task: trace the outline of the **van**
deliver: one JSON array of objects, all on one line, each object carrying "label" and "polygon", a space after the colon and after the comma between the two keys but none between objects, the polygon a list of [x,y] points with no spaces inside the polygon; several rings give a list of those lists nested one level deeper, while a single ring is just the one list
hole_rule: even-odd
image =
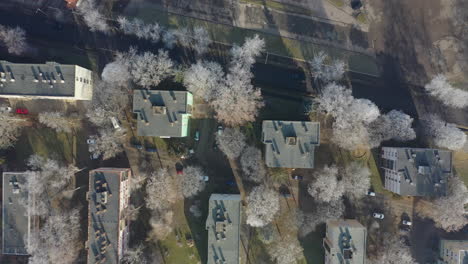
[{"label": "van", "polygon": [[113,127],[118,131],[122,130],[121,129],[121,128],[118,121],[115,117],[110,117]]}]

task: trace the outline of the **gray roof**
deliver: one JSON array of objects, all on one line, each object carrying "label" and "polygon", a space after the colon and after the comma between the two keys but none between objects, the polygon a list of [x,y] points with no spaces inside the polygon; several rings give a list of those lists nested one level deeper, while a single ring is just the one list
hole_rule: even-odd
[{"label": "gray roof", "polygon": [[319,146],[320,136],[320,124],[317,122],[293,121],[278,121],[264,120],[262,126],[262,140],[265,145],[265,162],[268,167],[302,168],[314,168],[314,154],[315,146]]},{"label": "gray roof", "polygon": [[209,211],[206,223],[206,228],[208,231],[208,259],[207,264],[217,264],[221,263],[226,264],[239,264],[239,258],[240,226],[241,209],[240,200],[240,195],[236,194],[211,194],[209,201]]},{"label": "gray roof", "polygon": [[438,261],[439,264],[468,264],[468,240],[448,240],[442,239],[440,242],[439,254],[440,258]]},{"label": "gray roof", "polygon": [[[128,234],[124,233],[123,244],[119,244],[119,230],[124,230],[125,222],[120,211],[121,197],[120,193],[124,190],[123,182],[130,177],[130,169],[108,168],[100,168],[89,172],[89,187],[88,238],[87,244],[88,248],[88,263],[106,263],[110,264],[119,262],[119,250],[126,247],[128,239]],[[105,261],[101,260],[105,258]]]},{"label": "gray roof", "polygon": [[[390,173],[398,173],[402,176],[399,185],[401,195],[416,196],[442,196],[446,195],[447,187],[447,181],[448,177],[452,172],[452,152],[444,150],[417,148],[399,148],[383,147],[381,152],[390,154],[383,154],[381,164],[384,170],[385,174]],[[397,153],[392,155],[389,153]]]},{"label": "gray roof", "polygon": [[[365,264],[366,260],[366,246],[367,232],[365,227],[355,220],[329,220],[327,222],[326,237],[324,238],[325,256],[326,258],[325,263],[330,264]],[[329,247],[330,251],[326,248]]]},{"label": "gray roof", "polygon": [[137,134],[140,136],[176,137],[181,137],[186,136],[188,119],[183,119],[191,114],[192,97],[191,93],[184,91],[170,91],[148,90],[134,90],[133,99],[133,112],[137,114],[138,123],[137,126]]},{"label": "gray roof", "polygon": [[[53,62],[47,62],[44,64],[28,64],[12,63],[5,61],[0,61],[0,75],[4,73],[4,77],[0,76],[0,79],[5,80],[0,82],[0,95],[40,96],[65,97],[75,97],[75,65],[64,65]],[[13,76],[14,82],[11,81]]]},{"label": "gray roof", "polygon": [[30,228],[30,218],[24,202],[20,202],[21,199],[26,199],[25,202],[29,198],[28,191],[25,187],[27,173],[21,172],[3,172],[3,189],[2,212],[2,254],[23,255],[27,255],[26,246],[29,240]]}]

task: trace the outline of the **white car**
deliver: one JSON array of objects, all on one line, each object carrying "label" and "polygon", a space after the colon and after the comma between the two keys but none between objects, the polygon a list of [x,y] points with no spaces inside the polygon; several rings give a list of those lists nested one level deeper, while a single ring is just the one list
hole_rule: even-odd
[{"label": "white car", "polygon": [[115,117],[110,117],[113,127],[118,131],[122,130],[121,129],[121,128],[118,121]]},{"label": "white car", "polygon": [[384,219],[384,214],[380,213],[373,213],[372,216],[377,219]]},{"label": "white car", "polygon": [[96,153],[94,153],[90,155],[90,159],[92,160],[96,160],[100,158],[99,157],[100,155]]},{"label": "white car", "polygon": [[12,108],[7,106],[0,106],[0,113],[8,113],[12,112]]},{"label": "white car", "polygon": [[89,138],[88,140],[87,138],[87,144],[90,145],[97,143],[95,142],[97,141],[93,138]]},{"label": "white car", "polygon": [[408,220],[404,220],[403,219],[402,224],[408,226],[412,226],[412,222]]},{"label": "white car", "polygon": [[208,182],[209,180],[209,176],[202,176],[201,178],[204,182]]},{"label": "white car", "polygon": [[376,196],[375,192],[371,191],[368,191],[367,194],[368,196],[375,197]]}]

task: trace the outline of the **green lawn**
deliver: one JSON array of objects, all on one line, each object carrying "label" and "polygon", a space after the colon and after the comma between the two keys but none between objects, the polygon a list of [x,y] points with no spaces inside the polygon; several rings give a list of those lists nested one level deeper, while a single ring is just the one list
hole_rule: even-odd
[{"label": "green lawn", "polygon": [[241,3],[242,2],[259,5],[268,7],[269,8],[285,12],[294,13],[302,15],[312,15],[312,11],[299,6],[281,3],[276,1],[266,0],[241,0]]},{"label": "green lawn", "polygon": [[303,264],[312,263],[323,263],[324,261],[324,251],[322,245],[322,241],[325,232],[321,230],[317,230],[316,232],[313,232],[309,234],[303,238],[299,239],[301,244],[304,249],[304,253],[305,259],[302,260],[297,263]]}]

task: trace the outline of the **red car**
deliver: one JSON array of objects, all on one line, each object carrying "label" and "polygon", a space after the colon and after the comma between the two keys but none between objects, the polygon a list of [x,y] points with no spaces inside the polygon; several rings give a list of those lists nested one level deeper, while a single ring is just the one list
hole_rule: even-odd
[{"label": "red car", "polygon": [[24,115],[28,114],[28,110],[25,108],[17,108],[16,111],[17,114],[24,114]]}]

